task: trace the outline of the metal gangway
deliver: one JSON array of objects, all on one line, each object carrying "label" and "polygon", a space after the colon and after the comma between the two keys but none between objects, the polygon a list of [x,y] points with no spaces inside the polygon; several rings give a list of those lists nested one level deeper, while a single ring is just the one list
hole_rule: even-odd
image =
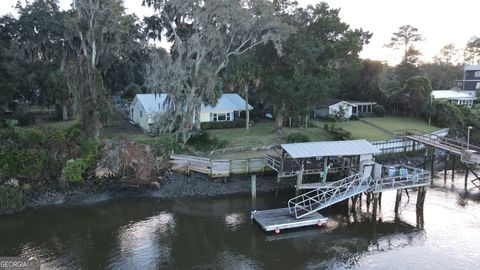
[{"label": "metal gangway", "polygon": [[328,182],[319,187],[288,200],[288,208],[283,208],[260,211],[254,211],[251,216],[261,225],[264,230],[269,231],[280,229],[294,228],[319,224],[326,221],[325,217],[318,213],[318,211],[337,203],[346,200],[363,192],[377,193],[389,190],[405,189],[426,186],[430,185],[430,171],[415,168],[407,166],[402,166],[405,173],[400,173],[399,175],[374,178],[370,176],[372,172],[373,166],[365,166],[363,172],[349,176],[334,182]]},{"label": "metal gangway", "polygon": [[293,198],[288,201],[288,206],[290,213],[298,219],[304,217],[327,207],[344,200],[361,193],[367,191],[370,187],[369,183],[371,178],[368,174],[365,176],[361,173],[353,175],[331,183],[317,189],[305,193]]},{"label": "metal gangway", "polygon": [[427,145],[447,151],[460,157],[462,162],[469,164],[480,165],[480,147],[473,145],[467,143],[462,141],[427,133],[419,130],[413,129],[407,129],[405,130],[400,130],[394,132],[395,137],[401,137],[405,138]]}]

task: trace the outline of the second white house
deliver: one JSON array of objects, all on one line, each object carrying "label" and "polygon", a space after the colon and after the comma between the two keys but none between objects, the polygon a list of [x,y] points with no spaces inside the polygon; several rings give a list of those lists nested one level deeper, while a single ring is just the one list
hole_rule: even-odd
[{"label": "second white house", "polygon": [[[132,103],[129,110],[129,117],[131,121],[139,126],[144,130],[148,132],[150,131],[156,117],[160,114],[165,111],[164,103],[167,96],[167,94],[137,94]],[[245,100],[236,93],[224,93],[219,99],[215,106],[213,106],[202,104],[200,118],[201,122],[212,122],[231,121],[240,116],[240,112],[245,111],[246,107]],[[248,105],[249,110],[253,109],[253,106]]]}]

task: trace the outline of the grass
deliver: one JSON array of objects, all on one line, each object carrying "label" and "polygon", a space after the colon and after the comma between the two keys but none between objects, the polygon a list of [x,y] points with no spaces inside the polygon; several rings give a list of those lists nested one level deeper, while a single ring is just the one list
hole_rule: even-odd
[{"label": "grass", "polygon": [[124,138],[132,140],[136,142],[145,144],[162,143],[167,143],[171,140],[169,135],[153,136],[146,134],[140,130],[140,128],[131,124],[127,121],[123,119],[119,119],[111,122],[107,125],[101,130],[100,136],[105,139]]},{"label": "grass", "polygon": [[417,118],[397,117],[389,116],[385,116],[385,117],[363,118],[363,120],[367,121],[393,133],[395,130],[412,129],[417,129],[426,132],[432,132],[440,129],[439,128],[428,124],[425,120]]},{"label": "grass", "polygon": [[283,136],[278,136],[273,133],[273,122],[269,121],[263,121],[257,123],[251,127],[248,133],[244,128],[212,130],[207,131],[212,135],[213,135],[222,140],[226,140],[228,143],[227,147],[237,147],[248,146],[255,147],[276,145],[287,142],[287,138],[290,133],[300,132],[310,137],[312,141],[330,140],[330,135],[320,128],[285,128]]},{"label": "grass", "polygon": [[392,136],[385,133],[362,122],[358,121],[346,121],[348,122],[335,123],[335,127],[340,127],[352,133],[352,139],[365,139],[369,141],[376,141],[392,139]]}]

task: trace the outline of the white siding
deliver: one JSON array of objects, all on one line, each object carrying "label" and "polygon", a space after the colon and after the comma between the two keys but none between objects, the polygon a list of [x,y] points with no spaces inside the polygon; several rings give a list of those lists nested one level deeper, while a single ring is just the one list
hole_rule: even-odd
[{"label": "white siding", "polygon": [[132,121],[138,125],[144,130],[146,131],[150,131],[150,128],[148,122],[147,124],[147,119],[148,117],[143,108],[141,104],[136,100],[135,99],[131,106],[131,110],[133,107],[133,110]]},{"label": "white siding", "polygon": [[345,114],[346,118],[350,118],[352,115],[352,107],[350,104],[343,102],[339,102],[339,103],[329,106],[329,115],[333,115],[334,113],[340,109],[340,107],[343,107],[345,111]]},{"label": "white siding", "polygon": [[223,113],[229,113],[230,115],[230,120],[228,121],[233,121],[234,119],[234,111],[224,110],[217,110],[219,111],[207,112],[202,112],[200,118],[201,122],[209,122],[213,121],[212,116],[213,113],[218,113],[216,114]]}]

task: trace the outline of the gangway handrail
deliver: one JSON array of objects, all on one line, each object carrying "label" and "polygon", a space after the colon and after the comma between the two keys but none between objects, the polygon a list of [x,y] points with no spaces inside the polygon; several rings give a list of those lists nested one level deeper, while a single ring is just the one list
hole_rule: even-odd
[{"label": "gangway handrail", "polygon": [[[288,201],[288,205],[290,213],[295,215],[296,218],[300,218],[324,208],[338,201],[342,200],[359,193],[367,190],[369,187],[370,176],[363,176],[362,172],[357,174],[353,175],[331,183],[314,190],[305,193],[293,198]],[[348,193],[353,190],[352,194]]]}]

